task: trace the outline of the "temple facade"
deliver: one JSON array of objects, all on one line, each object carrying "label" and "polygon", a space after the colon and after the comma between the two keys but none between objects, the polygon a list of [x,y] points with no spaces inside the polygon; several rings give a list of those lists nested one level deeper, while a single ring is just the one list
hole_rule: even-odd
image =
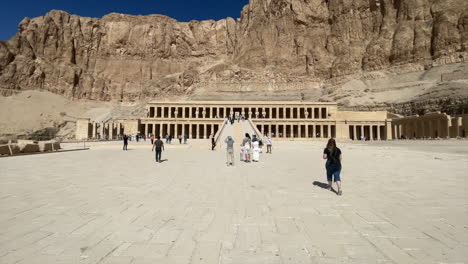
[{"label": "temple facade", "polygon": [[361,139],[372,140],[382,140],[410,138],[466,137],[466,130],[467,118],[462,116],[453,118],[441,113],[433,113],[423,116],[402,117],[383,111],[340,111],[336,103],[320,102],[309,102],[279,101],[275,102],[257,101],[253,102],[243,101],[220,101],[216,102],[206,101],[183,101],[179,102],[154,102],[146,104],[146,116],[128,120],[119,120],[97,123],[89,119],[81,119],[77,121],[76,139],[116,139],[125,134],[155,135],[163,137],[168,134],[176,137],[180,135],[187,135],[193,139],[207,139],[217,134],[222,128],[227,117],[237,118],[241,116],[253,123],[262,135],[269,135],[273,138],[283,140],[306,139],[322,139],[331,138],[357,140]]}]

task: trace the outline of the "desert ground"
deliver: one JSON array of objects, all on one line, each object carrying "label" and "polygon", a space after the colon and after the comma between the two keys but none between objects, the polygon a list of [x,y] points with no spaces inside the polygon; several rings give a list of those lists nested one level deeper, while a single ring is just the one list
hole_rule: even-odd
[{"label": "desert ground", "polygon": [[[0,158],[0,263],[49,263],[220,263],[224,264],[271,263],[468,263],[468,141],[460,140],[338,143],[343,153],[343,197],[323,188],[326,178],[322,153],[325,141],[274,142],[273,154],[262,154],[260,163],[237,162],[234,167],[226,167],[224,146],[211,152],[208,140],[190,140],[188,145],[174,143],[166,146],[162,163],[156,163],[149,141],[130,142],[129,151],[122,151],[121,142],[87,143],[88,150],[70,152]],[[68,144],[65,148],[78,148],[83,144]]]}]

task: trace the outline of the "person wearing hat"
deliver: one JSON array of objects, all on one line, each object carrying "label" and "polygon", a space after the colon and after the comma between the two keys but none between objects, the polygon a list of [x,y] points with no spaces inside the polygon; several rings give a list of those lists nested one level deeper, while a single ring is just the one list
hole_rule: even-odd
[{"label": "person wearing hat", "polygon": [[227,166],[234,166],[234,141],[232,137],[230,136],[228,136],[225,140],[225,141],[227,148]]}]

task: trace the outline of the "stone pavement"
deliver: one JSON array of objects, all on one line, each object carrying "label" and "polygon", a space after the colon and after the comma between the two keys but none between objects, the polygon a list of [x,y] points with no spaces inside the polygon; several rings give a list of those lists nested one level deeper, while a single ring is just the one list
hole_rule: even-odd
[{"label": "stone pavement", "polygon": [[[164,163],[156,164],[148,142],[130,142],[130,149],[125,153],[117,143],[96,143],[87,151],[5,158],[0,159],[0,263],[42,264],[67,263],[113,263],[117,264],[164,263],[215,263],[219,264],[280,263],[468,263],[468,155],[463,155],[396,147],[389,143],[382,144],[338,143],[343,152],[343,197],[321,188],[326,181],[322,153],[325,142],[274,142],[273,154],[263,154],[259,163],[251,164],[237,162],[235,167],[226,167],[224,150],[209,151],[210,142],[199,140],[186,145],[170,145],[163,154]],[[467,148],[468,141],[454,142],[454,147]]]}]

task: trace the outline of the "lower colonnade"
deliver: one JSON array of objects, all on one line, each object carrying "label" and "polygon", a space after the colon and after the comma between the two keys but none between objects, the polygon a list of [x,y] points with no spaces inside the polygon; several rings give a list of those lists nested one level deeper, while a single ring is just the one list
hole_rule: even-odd
[{"label": "lower colonnade", "polygon": [[254,124],[261,136],[269,136],[273,138],[286,140],[303,139],[316,139],[335,138],[343,140],[379,140],[402,139],[433,138],[467,137],[468,125],[468,115],[450,116],[439,112],[418,116],[403,117],[384,111],[340,111],[336,103],[310,102],[268,102],[264,101],[248,102],[221,101],[217,102],[195,101],[183,102],[154,102],[146,105],[147,110],[146,117],[138,117],[132,119],[97,122],[84,118],[77,120],[76,139],[119,139],[125,134],[147,136],[153,135],[164,137],[169,134],[174,138],[185,136],[192,139],[207,139],[216,135],[222,128],[227,119],[240,120],[249,120]]}]

